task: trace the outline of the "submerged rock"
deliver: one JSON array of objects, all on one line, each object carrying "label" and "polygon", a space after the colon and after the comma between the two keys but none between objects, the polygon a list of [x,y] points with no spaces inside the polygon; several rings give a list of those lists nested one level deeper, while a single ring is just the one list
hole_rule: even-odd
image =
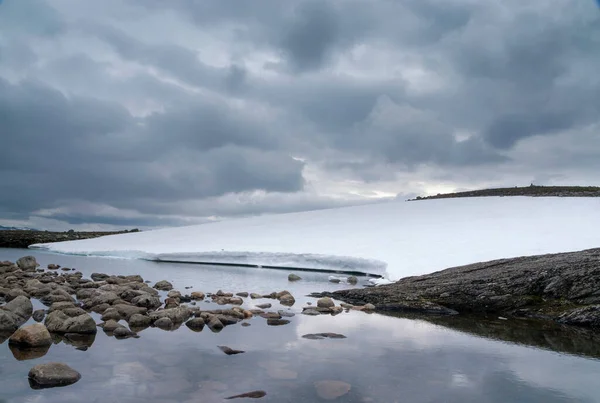
[{"label": "submerged rock", "polygon": [[81,375],[76,371],[67,365],[62,363],[52,362],[37,365],[30,370],[28,376],[30,382],[30,386],[34,389],[47,388],[63,386],[67,386],[75,383],[81,379]]},{"label": "submerged rock", "polygon": [[217,347],[227,355],[234,355],[243,353],[246,351],[233,349],[227,346],[219,346]]},{"label": "submerged rock", "polygon": [[292,273],[288,275],[288,281],[294,282],[292,281],[298,281],[302,279],[301,277],[293,273]]},{"label": "submerged rock", "polygon": [[290,323],[290,320],[282,319],[267,319],[267,325],[272,326],[278,326],[285,325]]},{"label": "submerged rock", "polygon": [[313,334],[307,334],[302,336],[302,338],[314,340],[318,340],[327,338],[336,339],[343,339],[347,337],[343,335],[335,333],[317,333]]},{"label": "submerged rock", "polygon": [[333,400],[345,395],[351,390],[351,385],[345,382],[337,380],[322,380],[314,383],[314,386],[319,397],[326,400]]},{"label": "submerged rock", "polygon": [[254,399],[261,398],[267,395],[268,394],[264,391],[259,390],[261,391],[254,391],[241,394],[228,397],[224,399],[229,400],[239,398],[252,398]]}]

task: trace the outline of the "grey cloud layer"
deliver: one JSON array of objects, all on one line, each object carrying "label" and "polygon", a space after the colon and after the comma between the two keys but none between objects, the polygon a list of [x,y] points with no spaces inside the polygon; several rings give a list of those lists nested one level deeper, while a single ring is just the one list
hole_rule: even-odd
[{"label": "grey cloud layer", "polygon": [[[360,202],[348,192],[326,197],[320,184],[343,173],[349,181],[381,186],[386,193],[416,193],[424,188],[389,188],[395,174],[413,175],[416,182],[457,181],[464,187],[464,177],[477,178],[476,183],[498,180],[499,172],[528,181],[533,177],[556,178],[568,171],[571,179],[587,178],[600,164],[594,161],[600,150],[589,134],[600,121],[600,79],[596,71],[600,61],[600,11],[595,3],[544,0],[475,2],[470,0],[338,1],[194,1],[188,0],[85,3],[74,0],[39,1],[7,0],[0,2],[0,183],[0,218],[23,219],[35,214],[74,223],[92,223],[165,225],[205,220],[209,216],[229,216],[330,207]],[[540,158],[535,147],[563,153],[562,157]],[[320,177],[307,179],[306,168],[318,169]],[[96,206],[109,206],[118,212],[108,215]],[[90,205],[83,214],[75,206]]]}]

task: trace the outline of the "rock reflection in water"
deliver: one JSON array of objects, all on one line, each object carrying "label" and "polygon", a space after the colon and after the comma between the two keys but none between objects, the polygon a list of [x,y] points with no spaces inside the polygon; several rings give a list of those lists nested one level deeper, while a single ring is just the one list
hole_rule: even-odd
[{"label": "rock reflection in water", "polygon": [[418,319],[459,331],[482,337],[569,354],[596,358],[600,358],[600,334],[590,329],[560,325],[552,322],[527,319],[511,318],[507,320],[499,319],[495,316],[455,316],[451,317],[433,316],[420,316],[386,313],[386,316],[390,316],[413,319]]},{"label": "rock reflection in water", "polygon": [[48,353],[50,346],[36,347],[25,347],[13,344],[9,344],[8,346],[15,359],[19,361],[30,360],[36,359],[42,357]]}]

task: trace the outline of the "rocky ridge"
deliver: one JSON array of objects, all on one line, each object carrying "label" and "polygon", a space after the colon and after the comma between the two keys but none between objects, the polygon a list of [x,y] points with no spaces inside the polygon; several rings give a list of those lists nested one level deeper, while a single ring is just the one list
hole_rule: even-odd
[{"label": "rocky ridge", "polygon": [[404,278],[393,284],[363,289],[354,289],[312,294],[316,297],[328,296],[354,304],[373,304],[376,311],[392,311],[408,313],[451,315],[492,313],[508,317],[521,317],[551,320],[564,324],[596,328],[600,327],[600,249],[590,249],[585,251],[503,259],[451,268],[431,274]]},{"label": "rocky ridge", "polygon": [[59,232],[28,230],[0,230],[0,247],[9,248],[27,248],[31,245],[41,243],[48,243],[68,241],[95,238],[103,236],[127,233],[134,232],[138,232],[137,228],[132,230],[105,232],[77,232],[73,231]]}]

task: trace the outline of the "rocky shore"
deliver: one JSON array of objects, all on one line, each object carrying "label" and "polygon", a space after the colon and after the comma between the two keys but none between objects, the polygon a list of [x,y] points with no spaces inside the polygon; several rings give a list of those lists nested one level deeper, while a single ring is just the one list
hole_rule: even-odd
[{"label": "rocky shore", "polygon": [[493,314],[503,318],[529,318],[554,321],[562,324],[580,326],[596,329],[600,328],[600,249],[589,249],[584,251],[504,259],[452,268],[426,275],[405,278],[393,284],[371,288],[346,290],[312,294],[316,297],[327,296],[353,304],[373,304],[376,311],[390,311],[407,313],[445,315],[470,314]]},{"label": "rocky shore", "polygon": [[49,243],[76,240],[94,238],[103,236],[134,232],[138,232],[137,228],[132,230],[106,232],[76,232],[71,230],[64,232],[37,231],[33,230],[0,230],[0,247],[7,248],[27,248],[31,245],[39,243]]},{"label": "rocky shore", "polygon": [[[25,256],[13,263],[9,261],[0,262],[0,342],[8,341],[10,350],[18,360],[34,359],[44,356],[53,344],[63,342],[85,352],[94,342],[99,328],[108,336],[118,339],[138,338],[143,329],[152,327],[167,331],[175,330],[184,325],[191,331],[199,332],[206,328],[215,333],[220,332],[224,327],[234,325],[251,326],[251,319],[265,320],[268,326],[281,326],[291,323],[295,314],[289,308],[296,303],[294,296],[286,290],[264,294],[241,292],[235,294],[220,290],[213,292],[194,291],[186,294],[174,289],[170,282],[163,280],[151,285],[139,275],[122,276],[92,273],[89,279],[74,269],[51,264],[42,269],[33,256]],[[32,368],[29,377],[32,388],[43,388],[67,385],[79,381],[78,373],[60,362],[45,366]],[[302,309],[302,315],[335,315],[352,310],[372,311],[375,307],[368,304],[364,306],[337,305],[330,298],[324,297]],[[304,338],[318,340],[327,338],[342,339],[343,335],[332,333],[307,334]],[[225,346],[217,347],[227,355],[241,354],[245,352]],[[248,300],[270,300],[250,308],[243,307]],[[33,300],[37,300],[47,308],[34,310]],[[301,277],[291,274],[287,281],[299,281]],[[200,302],[212,304],[199,306]]]},{"label": "rocky shore", "polygon": [[542,186],[532,185],[524,187],[498,188],[486,189],[469,191],[440,194],[429,196],[419,196],[408,201],[436,199],[475,197],[491,197],[518,196],[541,197],[600,197],[600,187],[589,186],[585,187],[581,186]]}]

